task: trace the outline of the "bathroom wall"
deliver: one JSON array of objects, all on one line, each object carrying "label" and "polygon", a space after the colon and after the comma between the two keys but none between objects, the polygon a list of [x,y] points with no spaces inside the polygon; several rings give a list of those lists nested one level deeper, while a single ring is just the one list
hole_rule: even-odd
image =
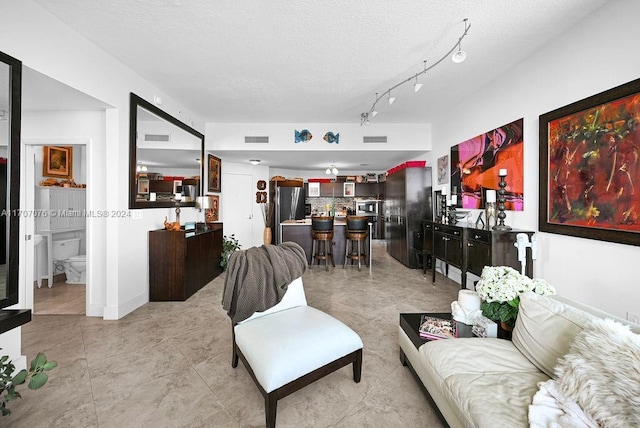
[{"label": "bathroom wall", "polygon": [[[78,184],[86,184],[86,147],[83,145],[72,145],[73,150],[72,153],[72,179]],[[43,176],[43,150],[35,150],[35,183],[37,184],[48,177]],[[59,179],[57,180],[61,181],[64,179]]]}]

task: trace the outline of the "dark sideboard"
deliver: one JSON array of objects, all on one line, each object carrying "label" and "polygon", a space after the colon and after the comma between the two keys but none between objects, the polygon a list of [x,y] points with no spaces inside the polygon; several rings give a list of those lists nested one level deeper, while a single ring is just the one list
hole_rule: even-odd
[{"label": "dark sideboard", "polygon": [[197,231],[179,231],[155,230],[149,232],[149,295],[150,301],[183,301],[187,299],[201,288],[224,271],[220,265],[223,240],[223,225],[219,223],[213,223],[204,228],[200,224]]},{"label": "dark sideboard", "polygon": [[[449,265],[455,266],[461,270],[461,288],[466,288],[468,271],[480,277],[484,266],[510,266],[520,272],[521,266],[515,245],[517,233],[525,233],[531,239],[534,231],[521,230],[499,231],[479,229],[468,225],[452,225],[431,221],[423,221],[423,253],[428,257],[445,261],[447,275]],[[526,273],[530,278],[533,274],[531,252],[527,250]],[[435,263],[431,263],[432,267],[432,282],[435,282]]]}]

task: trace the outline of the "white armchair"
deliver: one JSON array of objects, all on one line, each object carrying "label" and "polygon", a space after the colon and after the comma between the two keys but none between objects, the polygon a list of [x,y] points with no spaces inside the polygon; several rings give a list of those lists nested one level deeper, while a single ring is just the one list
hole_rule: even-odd
[{"label": "white armchair", "polygon": [[233,348],[232,367],[237,367],[238,359],[242,361],[265,399],[266,426],[275,428],[277,401],[330,373],[349,364],[353,364],[353,378],[356,383],[360,382],[361,376],[363,342],[358,334],[340,321],[317,309],[307,306],[302,280],[301,276],[289,284],[286,294],[278,304],[263,312],[257,312],[247,319],[233,326]]}]

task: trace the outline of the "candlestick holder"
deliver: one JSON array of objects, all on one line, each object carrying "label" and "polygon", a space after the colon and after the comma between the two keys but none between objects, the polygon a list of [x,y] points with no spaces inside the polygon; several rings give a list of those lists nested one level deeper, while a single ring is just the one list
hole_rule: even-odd
[{"label": "candlestick holder", "polygon": [[181,213],[180,201],[176,199],[175,204],[176,221],[179,225],[180,223],[180,211]]},{"label": "candlestick holder", "polygon": [[506,174],[502,175],[499,175],[500,180],[498,183],[499,188],[498,192],[498,203],[497,207],[498,211],[497,217],[499,222],[492,228],[493,230],[504,231],[513,229],[509,226],[504,224],[504,220],[506,217],[505,208],[505,197],[506,179]]},{"label": "candlestick holder", "polygon": [[441,223],[447,223],[448,213],[447,207],[446,204],[446,195],[441,195],[441,201],[440,199],[441,207],[441,215],[442,213],[440,220]]}]

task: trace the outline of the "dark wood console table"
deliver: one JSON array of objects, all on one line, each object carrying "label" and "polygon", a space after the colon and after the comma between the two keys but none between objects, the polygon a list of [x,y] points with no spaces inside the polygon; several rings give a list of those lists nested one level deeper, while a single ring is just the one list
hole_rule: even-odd
[{"label": "dark wood console table", "polygon": [[[461,270],[461,288],[466,288],[468,271],[480,277],[484,266],[510,266],[520,272],[522,266],[518,260],[517,249],[514,245],[517,233],[526,233],[530,239],[534,232],[525,230],[496,231],[480,229],[466,225],[450,225],[432,221],[423,221],[424,243],[423,252],[430,258],[444,260],[447,266],[445,273],[448,273],[448,265],[453,265]],[[531,252],[527,250],[526,273],[530,278],[533,274]],[[435,261],[432,265],[432,282],[435,282]]]},{"label": "dark wood console table", "polygon": [[157,230],[149,232],[149,295],[150,301],[184,301],[224,271],[220,265],[223,239],[223,225],[219,223],[209,224],[206,229],[200,225],[197,231],[177,231]]}]

